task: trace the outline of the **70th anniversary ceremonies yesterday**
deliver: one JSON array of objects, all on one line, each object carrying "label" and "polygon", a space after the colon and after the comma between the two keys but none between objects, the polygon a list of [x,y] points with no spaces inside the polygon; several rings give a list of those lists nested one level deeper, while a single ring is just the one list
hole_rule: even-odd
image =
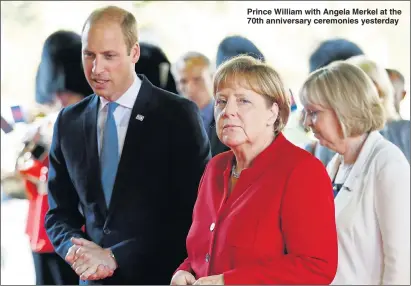
[{"label": "70th anniversary ceremonies yesterday", "polygon": [[[311,23],[316,24],[359,24],[363,25],[376,24],[382,24],[397,25],[400,20],[391,17],[375,18],[370,18],[367,16],[397,16],[401,15],[401,10],[393,9],[362,9],[354,8],[350,10],[348,9],[325,9],[321,10],[317,8],[305,9],[305,10],[285,8],[265,9],[255,9],[247,8],[248,24],[303,24],[310,25]],[[264,19],[260,17],[250,17],[253,16],[271,16],[269,15],[280,16],[297,16],[301,15],[312,16],[334,16],[334,19],[317,17],[305,19],[301,18],[292,18],[286,17],[268,18]],[[340,16],[365,16],[368,18],[352,18],[348,17],[342,18],[337,18]]]}]

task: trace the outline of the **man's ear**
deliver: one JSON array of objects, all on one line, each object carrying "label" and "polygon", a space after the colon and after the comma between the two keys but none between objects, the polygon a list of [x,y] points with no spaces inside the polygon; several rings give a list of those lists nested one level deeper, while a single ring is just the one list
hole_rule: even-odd
[{"label": "man's ear", "polygon": [[130,55],[132,59],[132,61],[134,64],[138,62],[140,55],[140,46],[137,41],[133,46],[130,51]]}]

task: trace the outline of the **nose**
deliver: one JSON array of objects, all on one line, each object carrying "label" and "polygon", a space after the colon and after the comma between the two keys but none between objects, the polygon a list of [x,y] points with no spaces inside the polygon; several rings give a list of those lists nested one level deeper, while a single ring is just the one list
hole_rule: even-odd
[{"label": "nose", "polygon": [[311,127],[312,123],[311,116],[308,116],[310,115],[306,112],[303,113],[304,118],[303,122],[303,126],[307,128],[307,127]]},{"label": "nose", "polygon": [[238,110],[237,103],[235,98],[231,98],[229,99],[228,99],[225,108],[224,106],[223,114],[226,116],[232,116],[236,114]]},{"label": "nose", "polygon": [[101,61],[102,60],[97,59],[97,57],[96,57],[93,62],[93,66],[92,71],[93,74],[98,74],[102,72],[103,70],[103,65]]}]

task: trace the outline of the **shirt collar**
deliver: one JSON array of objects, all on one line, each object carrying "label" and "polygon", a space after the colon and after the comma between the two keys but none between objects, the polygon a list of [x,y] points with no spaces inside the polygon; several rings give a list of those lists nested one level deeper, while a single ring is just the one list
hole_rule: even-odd
[{"label": "shirt collar", "polygon": [[[142,80],[138,77],[136,73],[134,73],[134,80],[132,84],[126,92],[115,101],[117,103],[121,106],[126,107],[124,108],[132,109],[142,84]],[[109,102],[108,100],[102,97],[99,97],[100,99],[101,104],[100,105],[99,110],[102,110]]]}]

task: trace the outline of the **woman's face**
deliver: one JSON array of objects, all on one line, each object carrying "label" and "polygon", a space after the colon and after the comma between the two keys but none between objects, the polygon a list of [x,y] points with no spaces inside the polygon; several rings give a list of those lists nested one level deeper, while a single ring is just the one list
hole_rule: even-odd
[{"label": "woman's face", "polygon": [[313,131],[314,135],[319,141],[320,144],[326,147],[335,151],[337,150],[339,145],[343,142],[344,138],[340,123],[334,110],[317,105],[313,104],[308,104],[304,106],[304,111],[305,117],[303,123],[304,127],[308,127]]},{"label": "woman's face", "polygon": [[234,148],[244,144],[252,145],[258,142],[265,142],[273,138],[274,130],[274,124],[278,116],[278,105],[269,103],[263,95],[257,93],[250,89],[245,88],[245,85],[235,81],[231,81],[224,85],[216,92],[215,99],[215,112],[214,110],[217,132],[217,134],[221,142],[230,148]]}]

